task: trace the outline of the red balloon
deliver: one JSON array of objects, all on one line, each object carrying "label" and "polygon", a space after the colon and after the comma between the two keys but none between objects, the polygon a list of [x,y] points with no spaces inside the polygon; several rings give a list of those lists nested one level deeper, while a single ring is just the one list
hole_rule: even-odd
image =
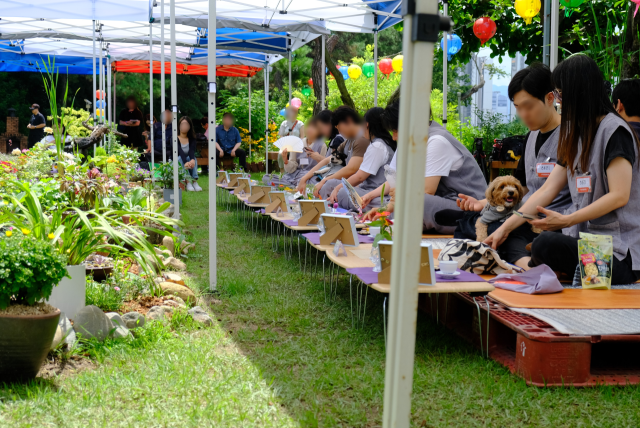
[{"label": "red balloon", "polygon": [[313,81],[311,77],[308,81],[309,86],[313,86]]},{"label": "red balloon", "polygon": [[496,24],[491,18],[487,17],[481,17],[475,21],[473,27],[473,31],[476,36],[480,39],[482,46],[488,40],[494,36],[496,32]]},{"label": "red balloon", "polygon": [[383,74],[388,75],[392,73],[393,71],[392,60],[388,58],[385,58],[380,61],[378,65],[379,69]]},{"label": "red balloon", "polygon": [[97,90],[96,93],[96,99],[100,99],[104,100],[105,98],[105,92],[100,90]]}]

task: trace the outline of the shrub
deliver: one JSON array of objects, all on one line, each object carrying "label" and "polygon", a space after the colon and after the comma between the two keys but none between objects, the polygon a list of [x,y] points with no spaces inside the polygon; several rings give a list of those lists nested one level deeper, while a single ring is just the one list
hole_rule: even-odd
[{"label": "shrub", "polygon": [[[0,309],[4,309],[11,304],[21,304],[32,305],[41,300],[49,298],[53,289],[67,273],[66,268],[67,262],[66,257],[58,253],[51,244],[22,234],[18,234],[22,236],[4,237],[0,242]],[[5,235],[13,235],[9,230]]]}]

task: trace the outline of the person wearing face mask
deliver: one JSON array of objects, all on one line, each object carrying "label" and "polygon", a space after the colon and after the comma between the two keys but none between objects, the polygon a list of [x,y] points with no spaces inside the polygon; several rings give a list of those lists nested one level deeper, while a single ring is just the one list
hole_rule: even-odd
[{"label": "person wearing face mask", "polygon": [[301,177],[315,166],[319,162],[325,159],[327,147],[321,134],[320,129],[319,121],[315,116],[306,124],[306,136],[303,140],[303,153],[289,153],[285,147],[278,157],[283,159],[285,173],[280,180],[273,174],[268,174],[263,177],[263,181],[266,185],[275,184],[282,184],[286,186],[296,187]]},{"label": "person wearing face mask", "polygon": [[195,180],[193,183],[189,182],[186,183],[186,191],[201,191],[202,189],[197,182],[198,177],[197,168],[197,161],[195,157],[196,141],[194,127],[191,119],[187,116],[182,116],[178,122],[178,128],[179,132],[178,137],[178,162],[185,167],[191,177]]},{"label": "person wearing face mask", "polygon": [[304,130],[304,123],[297,119],[298,109],[290,106],[286,110],[286,118],[281,124],[279,131],[279,137],[294,136],[303,139],[305,135]]},{"label": "person wearing face mask", "polygon": [[[509,97],[514,104],[517,114],[530,131],[525,138],[526,144],[523,158],[519,162],[514,175],[521,183],[526,193],[523,199],[524,204],[532,194],[542,187],[557,163],[561,118],[554,106],[552,74],[548,66],[540,64],[534,64],[516,73],[508,87]],[[513,231],[499,250],[501,257],[506,261],[524,268],[528,267],[531,253],[525,248],[538,236],[529,225],[524,225]],[[571,205],[571,196],[568,187],[564,187],[546,209],[563,212]],[[460,193],[457,205],[464,210],[480,212],[486,204],[486,199],[480,201]],[[463,223],[459,227],[475,235],[475,222],[478,216],[466,216]]]}]

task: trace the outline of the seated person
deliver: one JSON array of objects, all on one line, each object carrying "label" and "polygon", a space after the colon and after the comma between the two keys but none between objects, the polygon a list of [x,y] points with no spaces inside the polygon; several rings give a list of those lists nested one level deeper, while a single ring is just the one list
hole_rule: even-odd
[{"label": "seated person", "polygon": [[[348,182],[353,186],[358,194],[362,196],[379,187],[386,181],[384,167],[390,163],[394,155],[397,145],[385,128],[382,116],[384,109],[377,106],[368,110],[364,117],[364,137],[369,140],[370,144],[365,153],[359,169],[355,174],[348,178]],[[356,209],[350,201],[347,190],[343,188],[343,184],[338,184],[328,199],[332,203],[338,202],[341,208],[352,210]],[[373,207],[380,206],[380,198],[375,198],[369,205]]]},{"label": "seated person", "polygon": [[[145,149],[144,153],[146,154],[151,152],[151,118],[150,114],[146,114],[145,117],[144,131],[143,131],[142,135],[145,141]],[[154,142],[157,134],[162,132],[162,124],[158,122],[154,116],[153,119],[153,131],[154,137],[153,135]],[[158,157],[155,157],[154,161],[158,161]]]},{"label": "seated person", "polygon": [[246,152],[240,148],[241,142],[241,138],[238,130],[234,125],[234,117],[232,113],[228,112],[223,114],[222,125],[216,127],[216,163],[219,169],[221,166],[222,158],[225,156],[238,157],[240,166],[246,171],[248,171],[246,163]]},{"label": "seated person", "polygon": [[298,110],[290,105],[286,110],[285,116],[286,118],[281,124],[279,131],[279,137],[281,138],[287,136],[295,136],[302,139],[305,135],[304,123],[297,119],[298,114]]},{"label": "seated person", "polygon": [[197,182],[198,177],[197,166],[197,161],[195,157],[196,143],[195,133],[192,121],[188,116],[182,116],[178,122],[179,135],[178,136],[178,162],[185,167],[191,177],[194,181],[192,185],[191,181],[186,183],[186,191],[201,191],[202,189]]},{"label": "seated person", "polygon": [[[510,83],[508,89],[509,97],[514,104],[517,114],[530,131],[527,135],[524,155],[520,161],[514,175],[518,178],[526,193],[521,203],[526,203],[530,196],[543,186],[549,174],[547,172],[537,173],[540,165],[549,164],[556,165],[558,157],[557,153],[561,119],[554,106],[552,73],[546,65],[534,64],[516,73]],[[511,233],[498,252],[505,261],[524,268],[529,267],[530,253],[526,248],[538,235],[527,223]],[[564,212],[571,204],[571,197],[568,187],[565,187],[547,208],[559,212]],[[463,210],[480,211],[486,204],[486,199],[479,201],[465,195],[461,195],[458,204]],[[476,216],[466,217],[460,225],[461,229],[474,230],[470,233],[476,233],[474,228]]]},{"label": "seated person", "polygon": [[[437,223],[434,216],[440,211],[449,209],[457,211],[461,211],[456,204],[456,200],[459,193],[465,193],[474,195],[478,198],[482,198],[487,187],[485,179],[479,166],[469,151],[442,126],[431,119],[430,124],[426,159],[424,185],[424,197],[423,230],[446,234],[453,234],[455,226]],[[399,100],[385,108],[384,117],[388,127],[393,132],[393,137],[397,139],[399,115]],[[365,195],[364,202],[370,202],[376,198],[380,198],[381,187]],[[373,209],[365,215],[365,220],[371,220],[377,217],[377,209]],[[396,169],[397,151],[390,164],[390,168]],[[394,204],[393,199],[387,207],[387,211],[394,212]],[[388,182],[385,188],[385,194],[391,191]]]},{"label": "seated person", "polygon": [[[153,137],[154,141],[153,147],[154,153],[154,161],[158,163],[162,162],[163,156],[168,160],[172,158],[172,126],[173,114],[170,109],[167,109],[163,112],[162,123],[158,122],[154,123],[154,133]],[[165,131],[165,140],[162,139],[162,132],[163,126]],[[150,163],[151,158],[149,153],[145,156]]]},{"label": "seated person", "polygon": [[616,110],[621,117],[626,120],[631,128],[635,131],[636,135],[640,136],[640,79],[625,79],[617,85],[613,91],[612,96],[613,103]]},{"label": "seated person", "polygon": [[321,135],[318,125],[318,119],[314,117],[306,124],[306,137],[303,138],[304,148],[302,153],[288,153],[286,147],[279,155],[279,161],[282,160],[286,174],[279,179],[275,174],[267,174],[263,176],[263,182],[267,185],[273,183],[278,185],[282,184],[293,188],[297,186],[298,182],[303,175],[317,165],[318,162],[324,160],[326,155],[327,147]]},{"label": "seated person", "polygon": [[332,115],[332,124],[346,140],[338,147],[336,155],[324,159],[302,177],[299,182],[297,189],[305,195],[307,182],[314,177],[317,171],[329,165],[333,160],[345,164],[343,167],[331,175],[324,178],[315,185],[313,193],[316,198],[327,199],[337,185],[341,183],[341,177],[348,178],[359,170],[361,164],[366,150],[369,145],[369,141],[361,135],[362,130],[360,126],[361,119],[358,113],[350,107],[346,106],[341,106],[334,111]]}]

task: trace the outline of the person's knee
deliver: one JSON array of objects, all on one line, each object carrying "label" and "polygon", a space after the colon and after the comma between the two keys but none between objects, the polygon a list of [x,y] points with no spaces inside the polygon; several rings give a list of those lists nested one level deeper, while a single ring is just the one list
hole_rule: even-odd
[{"label": "person's knee", "polygon": [[531,256],[532,260],[536,265],[540,264],[545,263],[545,258],[551,248],[556,248],[558,244],[558,239],[563,235],[556,233],[542,232],[537,238],[533,240],[531,247]]},{"label": "person's knee", "polygon": [[348,195],[348,192],[343,188],[341,189],[340,189],[337,195],[337,201],[340,208],[346,209],[348,210],[352,208],[350,199]]}]

